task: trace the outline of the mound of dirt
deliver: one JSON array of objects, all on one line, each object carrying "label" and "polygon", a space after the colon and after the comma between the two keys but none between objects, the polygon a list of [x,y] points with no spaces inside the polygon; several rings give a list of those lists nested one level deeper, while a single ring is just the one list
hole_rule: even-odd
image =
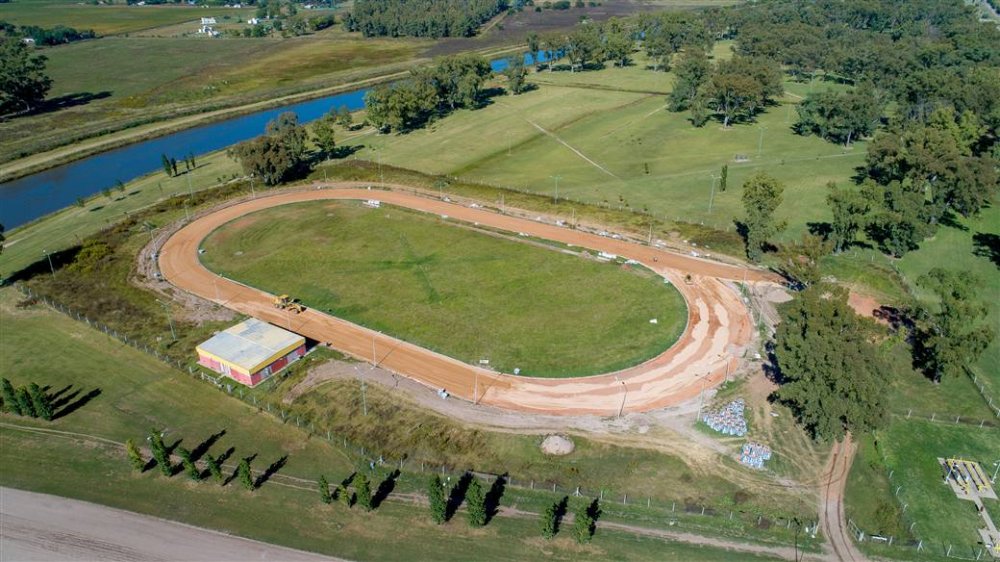
[{"label": "mound of dirt", "polygon": [[560,435],[549,435],[544,438],[541,444],[541,449],[545,454],[559,456],[566,455],[572,453],[575,448],[574,442],[568,437]]}]

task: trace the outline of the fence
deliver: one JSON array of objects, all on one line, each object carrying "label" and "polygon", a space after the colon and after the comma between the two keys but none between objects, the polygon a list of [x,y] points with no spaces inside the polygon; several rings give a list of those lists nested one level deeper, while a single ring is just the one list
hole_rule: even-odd
[{"label": "fence", "polygon": [[1000,418],[1000,407],[994,405],[994,401],[992,396],[988,395],[985,388],[985,384],[979,381],[977,373],[973,372],[969,367],[963,365],[963,368],[966,373],[972,380],[975,386],[978,390],[981,396],[987,405],[997,418]]},{"label": "fence", "polygon": [[[16,284],[22,294],[95,329],[182,372],[244,402],[262,412],[266,412],[284,423],[293,423],[312,437],[323,439],[343,449],[357,466],[372,469],[389,467],[398,469],[402,474],[419,475],[440,474],[446,477],[459,478],[467,471],[461,468],[417,459],[405,453],[396,457],[355,443],[343,435],[337,435],[316,425],[314,420],[270,400],[258,398],[258,393],[245,391],[242,385],[235,384],[223,376],[215,377],[192,365],[181,362],[162,353],[146,344],[71,309],[42,295],[34,294],[28,286]],[[564,496],[600,498],[605,512],[634,517],[636,508],[644,509],[647,519],[673,526],[683,523],[686,528],[725,529],[738,535],[757,529],[764,531],[776,528],[792,529],[801,527],[814,537],[818,524],[808,521],[804,526],[792,517],[777,517],[730,508],[702,504],[682,499],[666,499],[605,488],[593,488],[549,480],[538,480],[505,474],[506,485],[512,489],[532,492],[542,492]],[[476,473],[491,483],[501,476],[487,473]]]}]

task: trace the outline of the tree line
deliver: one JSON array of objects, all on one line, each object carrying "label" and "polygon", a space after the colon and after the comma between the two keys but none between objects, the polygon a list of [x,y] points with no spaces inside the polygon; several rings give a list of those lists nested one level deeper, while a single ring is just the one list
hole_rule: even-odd
[{"label": "tree line", "polygon": [[404,36],[421,37],[469,37],[475,35],[479,26],[509,7],[509,0],[355,0],[352,10],[344,17],[345,28],[349,31],[361,32],[367,37],[385,36],[396,37]]},{"label": "tree line", "polygon": [[19,416],[38,418],[48,421],[53,421],[54,414],[51,396],[47,393],[37,384],[33,382],[26,386],[15,388],[7,378],[1,378],[0,383],[0,410]]},{"label": "tree line", "polygon": [[413,69],[408,79],[374,87],[365,96],[368,123],[380,131],[405,131],[421,127],[432,118],[439,117],[460,108],[475,108],[480,106],[485,97],[484,84],[493,72],[486,59],[478,55],[465,54],[445,57],[432,66]]},{"label": "tree line", "polygon": [[30,25],[18,25],[0,20],[0,35],[24,39],[29,38],[33,40],[36,45],[45,45],[49,46],[62,44],[98,37],[93,30],[78,30],[71,27],[60,25],[50,28],[46,28]]},{"label": "tree line", "polygon": [[51,87],[52,81],[45,73],[47,57],[31,53],[26,45],[18,37],[0,37],[0,115],[27,112],[37,108],[43,102]]}]

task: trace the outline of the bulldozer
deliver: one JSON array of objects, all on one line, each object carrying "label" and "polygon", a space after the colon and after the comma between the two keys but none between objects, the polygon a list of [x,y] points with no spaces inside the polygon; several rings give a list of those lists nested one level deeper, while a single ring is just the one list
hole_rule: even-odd
[{"label": "bulldozer", "polygon": [[305,307],[294,300],[287,295],[274,296],[273,307],[294,312],[297,314],[304,311]]}]

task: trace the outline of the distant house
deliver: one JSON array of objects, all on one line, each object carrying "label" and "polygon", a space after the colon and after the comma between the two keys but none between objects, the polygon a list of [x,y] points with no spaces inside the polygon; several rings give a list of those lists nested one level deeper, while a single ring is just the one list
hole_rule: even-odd
[{"label": "distant house", "polygon": [[29,46],[35,46],[36,42],[34,38],[30,37],[26,37],[22,39],[23,43]]},{"label": "distant house", "polygon": [[204,26],[209,26],[216,25],[217,23],[215,18],[213,17],[202,17],[201,20],[201,25]]},{"label": "distant house", "polygon": [[256,25],[260,23],[259,19],[255,17],[247,19],[247,24],[252,25]]},{"label": "distant house", "polygon": [[215,37],[219,36],[219,32],[215,30],[213,26],[209,25],[202,25],[197,33],[207,35],[211,37]]}]

